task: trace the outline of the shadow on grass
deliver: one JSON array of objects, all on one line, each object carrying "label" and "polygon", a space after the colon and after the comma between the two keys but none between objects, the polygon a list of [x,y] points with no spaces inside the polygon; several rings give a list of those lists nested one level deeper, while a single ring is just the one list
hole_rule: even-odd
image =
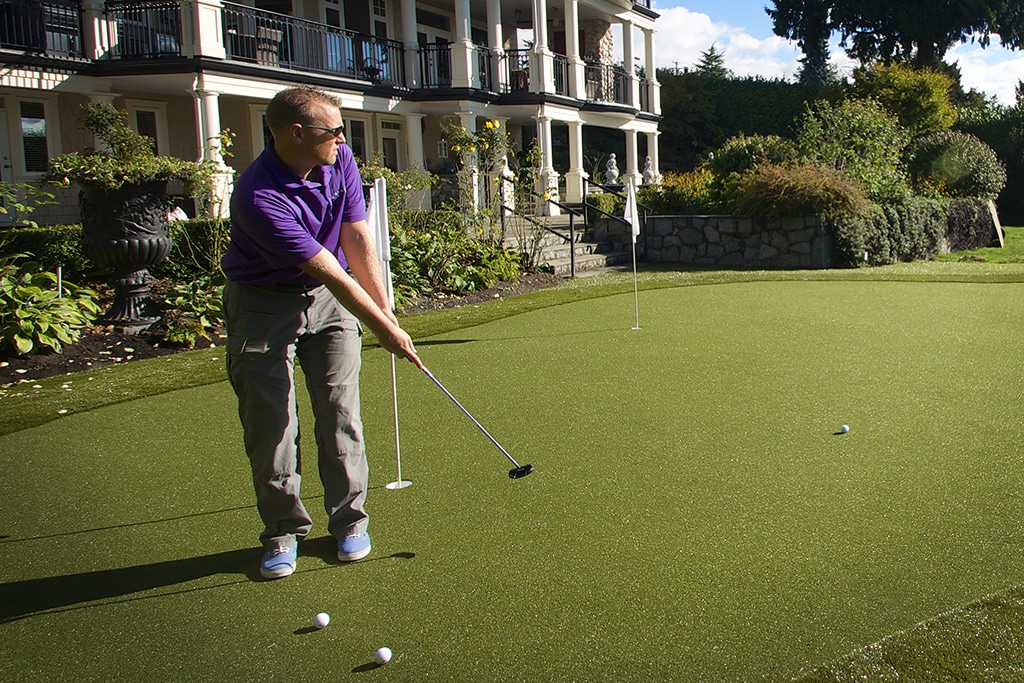
[{"label": "shadow on grass", "polygon": [[0,584],[0,623],[15,621],[40,611],[72,607],[98,600],[124,597],[134,593],[181,584],[219,574],[234,574],[247,580],[259,580],[257,565],[260,549],[249,548],[201,556],[122,568],[80,573]]},{"label": "shadow on grass", "polygon": [[[122,598],[129,600],[165,596],[165,593],[127,598],[133,594],[196,581],[219,574],[236,575],[235,579],[212,586],[188,587],[189,591],[237,584],[243,581],[264,582],[258,571],[258,563],[262,548],[247,548],[195,557],[123,568],[80,573],[0,584],[0,623],[14,622],[43,611],[78,609],[94,601]],[[330,536],[300,544],[299,556],[317,556],[332,565],[320,569],[330,569],[338,567],[335,542]],[[361,560],[358,564],[394,559],[413,559],[416,553],[398,552],[390,555]]]}]

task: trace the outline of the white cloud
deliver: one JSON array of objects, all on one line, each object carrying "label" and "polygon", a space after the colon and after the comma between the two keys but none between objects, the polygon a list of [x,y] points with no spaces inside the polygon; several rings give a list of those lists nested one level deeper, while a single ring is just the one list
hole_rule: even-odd
[{"label": "white cloud", "polygon": [[719,52],[723,53],[725,66],[739,76],[762,76],[768,78],[790,77],[795,73],[800,52],[794,43],[773,35],[762,39],[754,36],[742,29],[723,22],[714,22],[707,14],[689,11],[681,6],[659,10],[661,16],[657,22],[657,61],[660,68],[692,68],[700,62],[702,53],[706,51],[714,44]]},{"label": "white cloud", "polygon": [[995,98],[1001,103],[1007,105],[1013,104],[1015,100],[1015,89],[1019,80],[1024,78],[1024,55],[995,47],[983,48],[976,44],[965,44],[954,47],[946,54],[946,62],[955,63],[960,67],[962,84],[965,89],[975,89]]}]

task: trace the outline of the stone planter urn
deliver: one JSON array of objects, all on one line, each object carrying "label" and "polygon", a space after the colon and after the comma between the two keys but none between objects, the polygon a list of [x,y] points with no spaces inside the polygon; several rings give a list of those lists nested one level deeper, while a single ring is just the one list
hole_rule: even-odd
[{"label": "stone planter urn", "polygon": [[84,254],[95,263],[113,272],[110,281],[115,289],[115,299],[109,309],[100,320],[130,333],[146,330],[161,320],[161,312],[150,297],[152,278],[147,268],[163,261],[171,251],[171,240],[168,234],[166,181],[151,181],[138,184],[127,184],[116,191],[83,184],[79,195],[82,221],[82,249]]}]

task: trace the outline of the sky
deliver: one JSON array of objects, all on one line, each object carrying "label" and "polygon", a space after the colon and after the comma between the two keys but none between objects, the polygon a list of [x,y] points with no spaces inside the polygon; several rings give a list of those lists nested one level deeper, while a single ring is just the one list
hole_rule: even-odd
[{"label": "sky", "polygon": [[[792,80],[798,69],[802,54],[796,44],[774,35],[771,20],[764,10],[770,0],[654,0],[652,6],[660,15],[656,25],[656,61],[659,68],[692,67],[700,61],[702,53],[714,45],[724,56],[725,66],[739,76],[759,76]],[[1010,51],[999,46],[998,37],[993,36],[992,45],[984,49],[976,44],[960,45],[947,52],[946,61],[959,64],[965,89],[975,89],[1007,105],[1015,103],[1015,86],[1024,76],[1024,51]],[[836,37],[831,49],[831,63],[838,69],[841,76],[849,76],[855,64],[838,46]],[[642,54],[642,43],[636,42],[638,54]]]}]

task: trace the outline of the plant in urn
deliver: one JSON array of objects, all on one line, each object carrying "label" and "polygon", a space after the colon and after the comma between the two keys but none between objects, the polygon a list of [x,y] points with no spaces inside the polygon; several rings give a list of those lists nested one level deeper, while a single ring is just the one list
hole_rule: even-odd
[{"label": "plant in urn", "polygon": [[160,311],[150,298],[151,277],[147,268],[163,261],[171,251],[171,241],[168,235],[167,212],[170,205],[166,189],[169,181],[181,181],[186,193],[196,198],[210,196],[217,167],[214,161],[192,162],[176,158],[156,155],[151,139],[136,132],[127,125],[125,113],[108,104],[93,104],[85,108],[85,125],[104,146],[103,150],[65,154],[51,160],[43,181],[59,186],[78,185],[82,224],[82,251],[91,261],[112,271],[111,282],[115,289],[115,300],[101,320],[131,332],[146,329],[160,320]]}]

